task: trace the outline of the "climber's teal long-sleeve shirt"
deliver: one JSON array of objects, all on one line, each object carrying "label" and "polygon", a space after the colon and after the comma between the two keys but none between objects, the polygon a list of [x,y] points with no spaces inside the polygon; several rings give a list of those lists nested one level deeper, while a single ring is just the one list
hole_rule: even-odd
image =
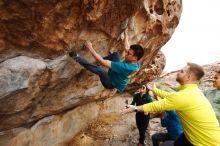
[{"label": "climber's teal long-sleeve shirt", "polygon": [[108,73],[112,82],[112,84],[119,92],[123,92],[126,87],[128,83],[130,78],[129,76],[134,72],[139,70],[140,68],[140,62],[139,60],[137,64],[132,64],[127,61],[112,61],[111,64],[111,68]]},{"label": "climber's teal long-sleeve shirt", "polygon": [[164,99],[143,105],[144,112],[148,112],[166,110],[176,110],[181,121],[185,136],[193,145],[198,146],[220,146],[220,129],[219,124],[213,109],[211,105],[207,99],[200,90],[196,84],[187,84],[180,86],[178,92],[167,92],[156,88],[152,89],[155,94]]}]

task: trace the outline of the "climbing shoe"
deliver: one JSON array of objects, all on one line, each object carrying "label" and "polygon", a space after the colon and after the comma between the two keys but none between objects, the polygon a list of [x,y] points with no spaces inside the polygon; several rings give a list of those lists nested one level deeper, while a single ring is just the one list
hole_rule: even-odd
[{"label": "climbing shoe", "polygon": [[74,59],[78,59],[76,58],[80,55],[78,54],[74,51],[71,51],[69,54],[69,56],[73,58]]}]

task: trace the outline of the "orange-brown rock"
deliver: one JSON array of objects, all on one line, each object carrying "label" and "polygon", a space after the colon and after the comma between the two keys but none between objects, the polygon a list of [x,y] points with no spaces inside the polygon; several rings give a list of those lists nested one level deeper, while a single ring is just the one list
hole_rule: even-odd
[{"label": "orange-brown rock", "polygon": [[[84,41],[89,40],[93,43],[96,51],[103,56],[108,54],[108,48],[114,48],[114,51],[123,52],[123,42],[120,38],[122,32],[127,26],[130,44],[138,43],[149,49],[142,61],[143,66],[139,72],[137,72],[130,83],[142,83],[146,80],[150,80],[161,73],[164,66],[165,57],[159,57],[161,62],[155,57],[160,49],[171,37],[179,21],[182,9],[181,0],[78,0],[67,0],[63,1],[57,0],[17,0],[11,1],[1,1],[0,4],[0,131],[22,126],[28,127],[39,120],[47,116],[58,114],[63,114],[67,111],[80,106],[85,103],[108,98],[113,92],[103,88],[97,76],[87,71],[67,56],[67,52],[72,48],[90,61],[94,61],[89,53],[82,48]],[[152,76],[146,75],[149,71]],[[153,65],[155,68],[151,69]]]}]

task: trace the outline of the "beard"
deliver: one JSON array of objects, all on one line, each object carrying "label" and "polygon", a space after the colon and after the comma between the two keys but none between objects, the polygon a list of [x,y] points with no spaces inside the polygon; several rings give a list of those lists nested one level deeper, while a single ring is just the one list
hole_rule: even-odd
[{"label": "beard", "polygon": [[176,81],[181,84],[183,82],[182,78],[178,75],[177,74]]}]

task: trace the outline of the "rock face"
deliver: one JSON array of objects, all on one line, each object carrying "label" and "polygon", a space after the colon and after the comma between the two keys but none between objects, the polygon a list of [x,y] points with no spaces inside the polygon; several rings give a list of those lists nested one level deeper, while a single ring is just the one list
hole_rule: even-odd
[{"label": "rock face", "polygon": [[204,90],[208,88],[206,87],[213,87],[213,83],[214,77],[215,76],[217,71],[220,71],[220,61],[216,62],[211,64],[205,65],[203,67],[205,71],[205,75],[202,79],[201,84],[201,86]]},{"label": "rock face", "polygon": [[103,56],[108,54],[110,48],[121,53],[123,52],[123,42],[120,38],[125,28],[128,28],[129,44],[138,43],[146,48],[145,55],[142,61],[143,66],[140,71],[133,75],[130,85],[139,84],[152,79],[160,74],[165,64],[165,58],[159,51],[162,46],[169,40],[178,24],[182,10],[182,5],[181,0],[95,0],[67,0],[63,1],[57,0],[50,0],[46,1],[42,0],[19,0],[17,1],[1,1],[0,4],[0,131],[22,126],[28,127],[45,117],[57,114],[63,114],[67,111],[73,109],[89,102],[93,102],[109,98],[114,93],[110,90],[104,90],[97,76],[87,71],[67,56],[67,52],[72,48],[90,61],[94,61],[89,53],[82,48],[84,41],[89,40],[93,43],[96,51]]},{"label": "rock face", "polygon": [[[117,117],[123,118],[118,112],[121,108],[121,107],[125,106],[125,102],[127,99],[130,103],[131,95],[123,94],[123,96],[117,96],[112,98],[106,99],[103,103],[103,101],[92,102],[75,108],[75,109],[63,112],[62,114],[57,115],[49,116],[40,120],[31,127],[29,128],[16,128],[2,132],[0,132],[0,146],[29,146],[27,145],[34,146],[70,146],[66,144],[73,140],[74,142],[74,136],[87,126],[94,120],[98,117],[104,117],[99,115],[104,115],[109,118],[102,118],[105,122],[111,123],[118,119]],[[134,121],[134,116],[130,115],[129,117],[133,118],[133,120],[127,118],[125,120]],[[107,130],[111,132],[111,128],[106,129],[106,127],[102,127],[104,131]],[[124,122],[119,122],[122,123],[116,128],[120,128],[121,124],[126,125],[128,125]],[[101,127],[94,127],[89,130],[95,130]],[[114,135],[114,132],[111,133],[106,133],[106,137],[108,135]],[[98,136],[98,133],[94,134],[94,136]],[[129,129],[125,128],[124,131]],[[119,132],[122,129],[118,129]],[[80,146],[75,144],[74,146]],[[130,127],[129,125],[125,127]],[[113,115],[113,119],[111,118]],[[96,126],[100,126],[99,124]]]},{"label": "rock face", "polygon": [[181,1],[177,0],[168,0],[164,1],[160,0],[136,0],[135,2],[132,0],[70,0],[63,1],[55,0],[50,0],[46,2],[42,0],[30,1],[21,0],[17,1],[4,1],[0,2],[0,29],[0,43],[1,61],[13,56],[20,55],[25,55],[46,58],[51,58],[62,54],[72,46],[78,50],[82,47],[82,43],[86,40],[90,40],[95,44],[95,48],[112,47],[121,48],[121,41],[118,40],[119,36],[127,26],[129,28],[130,40],[131,43],[142,43],[145,47],[149,47],[156,54],[160,48],[170,37],[178,23],[181,11]]}]

